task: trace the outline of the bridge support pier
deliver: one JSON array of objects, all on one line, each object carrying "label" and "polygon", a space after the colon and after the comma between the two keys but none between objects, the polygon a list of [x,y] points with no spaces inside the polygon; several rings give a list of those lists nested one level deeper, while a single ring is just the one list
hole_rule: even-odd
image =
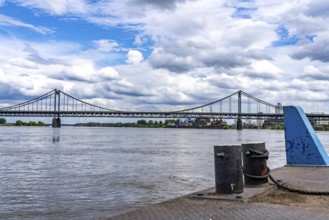
[{"label": "bridge support pier", "polygon": [[60,128],[61,126],[61,119],[58,117],[54,117],[52,121],[52,127],[55,128]]},{"label": "bridge support pier", "polygon": [[242,120],[243,119],[239,118],[237,120],[237,130],[242,130],[243,129]]}]

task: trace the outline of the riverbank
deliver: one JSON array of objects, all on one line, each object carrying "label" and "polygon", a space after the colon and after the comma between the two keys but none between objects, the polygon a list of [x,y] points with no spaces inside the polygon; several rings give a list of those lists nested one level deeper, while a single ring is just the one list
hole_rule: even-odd
[{"label": "riverbank", "polygon": [[[103,219],[113,220],[118,219],[122,220],[127,219],[223,219],[243,220],[266,219],[294,219],[298,220],[319,219],[328,219],[329,211],[327,207],[329,206],[329,196],[321,195],[308,195],[289,192],[282,189],[278,189],[272,182],[271,184],[262,185],[263,189],[259,187],[257,191],[254,187],[245,187],[244,193],[240,199],[221,199],[220,194],[217,199],[213,197],[211,199],[203,198],[196,199],[196,195],[202,195],[206,192],[214,191],[214,188],[210,189],[171,200],[161,203],[143,207],[115,216]],[[272,176],[281,180],[290,187],[310,191],[329,192],[329,167],[282,167],[272,171]],[[245,196],[250,189],[254,192],[253,195]]]}]

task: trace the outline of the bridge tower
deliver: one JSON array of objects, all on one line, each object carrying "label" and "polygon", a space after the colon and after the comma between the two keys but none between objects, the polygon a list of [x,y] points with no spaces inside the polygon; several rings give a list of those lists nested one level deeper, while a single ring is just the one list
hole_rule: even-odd
[{"label": "bridge tower", "polygon": [[238,110],[237,125],[237,130],[242,130],[243,128],[241,116],[241,95],[242,91],[240,90],[239,89],[238,96]]},{"label": "bridge tower", "polygon": [[60,90],[55,89],[54,100],[54,116],[52,120],[52,127],[55,128],[60,128],[61,126],[60,111]]}]

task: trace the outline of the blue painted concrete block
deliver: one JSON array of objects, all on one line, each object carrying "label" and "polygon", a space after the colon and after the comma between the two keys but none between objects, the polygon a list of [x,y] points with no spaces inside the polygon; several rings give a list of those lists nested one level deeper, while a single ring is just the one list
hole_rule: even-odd
[{"label": "blue painted concrete block", "polygon": [[283,108],[284,114],[285,140],[286,149],[287,165],[296,166],[329,166],[329,158],[326,152],[318,138],[313,128],[304,112],[301,107],[291,106],[286,106]]}]

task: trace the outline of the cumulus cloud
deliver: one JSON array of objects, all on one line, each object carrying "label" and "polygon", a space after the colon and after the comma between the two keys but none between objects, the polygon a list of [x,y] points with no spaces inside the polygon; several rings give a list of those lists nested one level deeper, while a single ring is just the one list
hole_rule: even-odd
[{"label": "cumulus cloud", "polygon": [[99,70],[98,71],[97,73],[99,77],[105,80],[110,80],[115,79],[119,77],[118,72],[112,67],[104,67]]},{"label": "cumulus cloud", "polygon": [[103,52],[109,52],[113,50],[117,50],[117,48],[119,45],[116,41],[105,39],[101,39],[103,40],[99,40],[93,41],[93,42],[97,48],[99,50]]},{"label": "cumulus cloud", "polygon": [[149,5],[155,7],[159,9],[174,9],[176,8],[176,4],[180,2],[184,2],[187,0],[165,0],[167,1],[159,0],[130,0],[130,3],[136,5],[140,6],[141,5]]},{"label": "cumulus cloud", "polygon": [[241,71],[241,73],[252,78],[256,78],[271,79],[279,78],[282,73],[282,71],[276,66],[271,62],[266,60],[259,60],[261,61],[256,61],[252,63],[251,64],[249,67]]},{"label": "cumulus cloud", "polygon": [[329,12],[329,6],[326,1],[320,0],[314,0],[310,1],[308,6],[309,7],[305,8],[305,13],[307,16],[316,17],[329,17],[328,10]]},{"label": "cumulus cloud", "polygon": [[90,62],[86,62],[86,60],[80,60],[84,63],[83,64],[75,65],[64,67],[62,71],[55,75],[54,76],[55,79],[59,79],[73,81],[78,81],[92,82],[93,80],[93,76],[95,73],[95,71],[92,64]]},{"label": "cumulus cloud", "polygon": [[195,61],[194,63],[193,57],[188,55],[184,56],[176,56],[173,54],[167,53],[161,49],[159,48],[154,50],[153,50],[152,54],[149,60],[153,67],[158,68],[163,68],[173,72],[186,72],[192,69],[197,66],[197,62]]},{"label": "cumulus cloud", "polygon": [[317,60],[325,63],[329,62],[329,56],[328,58],[329,49],[328,45],[329,41],[327,37],[329,36],[329,31],[328,33],[324,35],[320,35],[315,38],[314,42],[302,46],[298,48],[292,53],[292,57],[296,59],[301,59],[308,58],[312,60]]},{"label": "cumulus cloud", "polygon": [[[146,31],[152,36],[161,35],[157,37],[155,46],[149,60],[154,68],[162,68],[179,73],[183,73],[194,70],[197,68],[211,67],[215,67],[221,70],[250,65],[253,59],[271,59],[270,55],[261,50],[271,45],[272,41],[277,39],[274,25],[262,21],[246,20],[238,20],[232,17],[235,9],[223,7],[222,2],[209,1],[202,6],[200,1],[191,2],[187,5],[179,5],[174,12],[167,14],[164,13],[154,19],[150,19],[146,18],[147,26]],[[260,35],[258,30],[263,30]]]},{"label": "cumulus cloud", "polygon": [[0,99],[6,100],[11,99],[17,99],[22,100],[24,98],[30,98],[30,97],[25,95],[21,92],[14,86],[12,86],[8,84],[0,82]]},{"label": "cumulus cloud", "polygon": [[[17,95],[41,94],[49,87],[59,87],[76,96],[100,103],[110,104],[118,109],[123,106],[149,109],[151,104],[157,104],[157,108],[174,110],[181,107],[216,100],[241,89],[269,102],[295,102],[310,107],[306,103],[311,100],[320,102],[329,98],[320,94],[328,88],[328,51],[327,47],[329,36],[327,25],[329,21],[326,2],[318,0],[282,1],[271,0],[267,1],[241,1],[195,0],[191,1],[181,0],[155,1],[145,0],[102,1],[64,0],[59,1],[19,0],[14,3],[31,9],[40,16],[45,14],[84,21],[107,28],[116,27],[128,30],[135,34],[128,50],[123,48],[123,43],[105,37],[91,40],[92,48],[86,49],[86,45],[70,42],[50,42],[45,43],[12,41],[4,41],[0,46],[0,67],[4,76],[0,78],[0,82],[10,84]],[[0,25],[5,26],[23,27],[45,35],[51,33],[50,29],[29,24],[14,18],[0,15]],[[279,46],[274,43],[292,38],[296,40]],[[113,59],[122,61],[112,65],[105,61]],[[112,54],[123,52],[128,52],[121,57]],[[25,85],[28,80],[33,81],[34,85]],[[279,32],[280,28],[286,30],[286,34]],[[9,45],[18,45],[14,51]]]},{"label": "cumulus cloud", "polygon": [[317,67],[313,65],[309,65],[304,68],[304,73],[303,78],[317,80],[321,80],[328,83],[329,81],[329,66],[321,66]]},{"label": "cumulus cloud", "polygon": [[127,54],[127,58],[126,62],[129,64],[137,64],[144,60],[143,55],[140,51],[136,50],[129,50]]}]

